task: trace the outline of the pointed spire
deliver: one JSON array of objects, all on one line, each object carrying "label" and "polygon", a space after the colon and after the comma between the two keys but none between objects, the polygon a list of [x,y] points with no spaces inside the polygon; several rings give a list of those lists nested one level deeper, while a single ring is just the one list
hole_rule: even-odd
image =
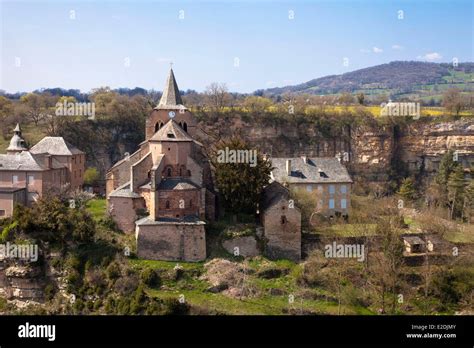
[{"label": "pointed spire", "polygon": [[156,109],[180,109],[185,108],[183,104],[179,90],[172,68],[170,70],[164,90],[162,96],[158,105]]},{"label": "pointed spire", "polygon": [[18,122],[14,130],[14,134],[10,141],[10,143],[7,149],[7,153],[13,153],[17,152],[26,151],[28,150],[25,140],[22,138],[21,129],[19,124]]}]

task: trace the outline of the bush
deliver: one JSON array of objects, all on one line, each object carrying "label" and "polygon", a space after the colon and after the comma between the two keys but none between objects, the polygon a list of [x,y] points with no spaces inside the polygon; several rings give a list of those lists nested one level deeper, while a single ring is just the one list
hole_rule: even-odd
[{"label": "bush", "polygon": [[173,299],[168,299],[164,300],[165,312],[164,314],[169,315],[184,315],[189,314],[189,307],[187,303],[180,303],[178,299],[172,298]]},{"label": "bush", "polygon": [[114,262],[110,263],[106,270],[106,274],[108,279],[111,280],[115,280],[120,277],[121,273],[120,267],[118,263],[117,262]]},{"label": "bush", "polygon": [[151,287],[155,287],[160,285],[160,278],[157,272],[154,270],[148,268],[144,270],[141,273],[140,277],[142,282],[146,285]]},{"label": "bush", "polygon": [[49,301],[53,299],[56,292],[56,289],[54,285],[52,284],[47,284],[44,290],[45,299]]}]

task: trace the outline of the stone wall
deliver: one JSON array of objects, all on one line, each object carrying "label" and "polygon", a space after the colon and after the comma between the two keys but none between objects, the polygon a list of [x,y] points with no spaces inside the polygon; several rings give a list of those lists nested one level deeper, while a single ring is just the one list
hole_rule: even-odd
[{"label": "stone wall", "polygon": [[139,198],[123,197],[108,197],[108,204],[110,215],[117,224],[118,228],[125,232],[133,232],[135,229],[135,221],[138,217],[136,213],[136,209],[146,209],[144,198],[140,197]]},{"label": "stone wall", "polygon": [[284,258],[296,261],[301,260],[301,213],[298,208],[288,208],[288,200],[282,199],[277,203],[267,208],[263,214],[262,219],[262,224],[264,229],[265,245],[265,255],[271,259],[279,259]]},{"label": "stone wall", "polygon": [[206,244],[204,223],[198,223],[194,224],[188,223],[156,223],[150,222],[150,225],[139,225],[136,232],[137,250],[138,257],[143,259],[177,261],[203,261],[206,257]]}]

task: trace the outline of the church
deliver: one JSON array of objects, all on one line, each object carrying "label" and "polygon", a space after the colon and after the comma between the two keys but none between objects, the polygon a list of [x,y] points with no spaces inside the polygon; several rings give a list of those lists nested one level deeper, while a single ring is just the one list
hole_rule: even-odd
[{"label": "church", "polygon": [[110,215],[120,229],[129,233],[135,232],[137,247],[137,255],[141,258],[158,260],[183,261],[200,261],[206,258],[205,220],[213,221],[215,217],[215,199],[210,164],[203,150],[203,145],[196,140],[197,123],[193,115],[184,105],[172,70],[171,68],[160,102],[153,110],[146,121],[146,139],[140,144],[138,150],[119,161],[110,168],[106,175],[106,190],[108,209]]}]

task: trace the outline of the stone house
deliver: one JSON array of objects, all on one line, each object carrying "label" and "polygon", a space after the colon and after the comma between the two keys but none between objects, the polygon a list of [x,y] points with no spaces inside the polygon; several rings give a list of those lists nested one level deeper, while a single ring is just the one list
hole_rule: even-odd
[{"label": "stone house", "polygon": [[265,247],[264,252],[267,257],[271,259],[289,259],[298,262],[301,258],[301,212],[290,199],[290,194],[289,190],[279,183],[275,181],[265,187],[259,207],[261,211],[260,218],[264,231]]},{"label": "stone house", "polygon": [[271,173],[271,181],[276,181],[291,189],[304,190],[316,196],[317,202],[317,211],[324,215],[329,217],[340,216],[348,216],[350,212],[350,198],[352,181],[345,166],[336,158],[325,158],[321,157],[311,158],[304,156],[293,158],[270,158],[273,169]]},{"label": "stone house", "polygon": [[204,154],[201,144],[192,138],[196,123],[192,114],[183,106],[173,71],[171,70],[159,104],[151,113],[146,123],[146,140],[139,145],[139,149],[110,168],[106,176],[107,202],[110,215],[123,231],[128,232],[135,230],[138,257],[160,260],[173,260],[198,261],[206,258],[206,250],[204,219],[213,220],[215,213],[215,202],[209,164]]},{"label": "stone house", "polygon": [[[77,188],[81,187],[83,182],[83,176],[74,178],[74,172],[83,174],[85,165],[85,154],[59,137],[47,137],[42,140],[30,150],[26,147],[26,143],[22,137],[21,128],[17,125],[6,154],[0,154],[0,218],[11,216],[15,204],[30,205],[46,193],[56,193],[66,186]],[[74,166],[70,165],[74,158],[77,162]]]}]

